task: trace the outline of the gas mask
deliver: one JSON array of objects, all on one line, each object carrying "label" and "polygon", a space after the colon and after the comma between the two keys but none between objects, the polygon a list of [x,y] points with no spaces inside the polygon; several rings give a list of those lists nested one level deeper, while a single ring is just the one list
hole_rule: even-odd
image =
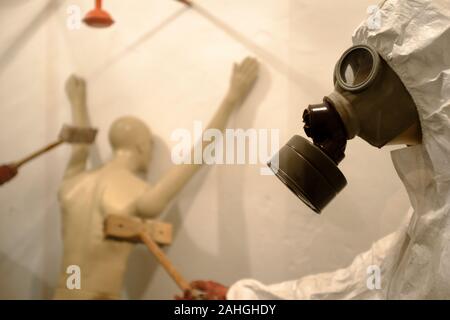
[{"label": "gas mask", "polygon": [[304,130],[307,136],[311,138],[313,143],[297,135],[291,138],[267,164],[279,179],[308,206],[318,214],[347,184],[345,177],[337,166],[344,158],[347,141],[358,136],[374,146],[380,148],[388,144],[402,144],[413,145],[421,142],[421,132],[417,110],[414,101],[398,76],[372,47],[365,45],[357,45],[347,50],[337,62],[334,73],[335,90],[324,98],[322,104],[310,105],[303,113]]}]

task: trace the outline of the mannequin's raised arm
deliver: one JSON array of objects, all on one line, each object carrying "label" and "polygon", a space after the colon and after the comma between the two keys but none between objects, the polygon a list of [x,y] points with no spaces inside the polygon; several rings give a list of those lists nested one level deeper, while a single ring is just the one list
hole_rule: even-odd
[{"label": "mannequin's raised arm", "polygon": [[[89,127],[89,120],[87,111],[86,86],[84,79],[72,75],[66,82],[66,93],[71,106],[73,125],[77,127]],[[85,144],[73,144],[72,149],[71,156],[65,172],[64,179],[69,178],[84,171],[86,167],[86,164],[89,153],[89,145]]]},{"label": "mannequin's raised arm", "polygon": [[[189,180],[200,168],[201,164],[182,164],[174,167],[152,188],[150,188],[142,195],[137,204],[139,215],[152,216],[159,214],[184,186]],[[258,62],[252,58],[246,58],[242,63],[234,65],[233,72],[230,83],[230,88],[222,103],[205,130],[213,128],[223,131],[234,108],[242,104],[244,100],[251,90],[257,78],[258,72]],[[210,142],[204,142],[202,139],[202,151]]]}]

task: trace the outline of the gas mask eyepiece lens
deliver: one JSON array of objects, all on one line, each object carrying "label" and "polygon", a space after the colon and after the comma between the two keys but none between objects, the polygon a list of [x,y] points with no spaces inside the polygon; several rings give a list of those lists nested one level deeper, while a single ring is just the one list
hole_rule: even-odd
[{"label": "gas mask eyepiece lens", "polygon": [[344,89],[348,91],[357,91],[367,89],[374,80],[379,70],[380,60],[378,53],[374,51],[371,47],[365,46],[355,46],[346,51],[336,65],[335,74],[335,81]]}]

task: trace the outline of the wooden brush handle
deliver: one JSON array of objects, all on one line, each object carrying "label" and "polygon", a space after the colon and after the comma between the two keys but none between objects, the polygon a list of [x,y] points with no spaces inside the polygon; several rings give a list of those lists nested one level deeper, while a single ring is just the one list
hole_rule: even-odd
[{"label": "wooden brush handle", "polygon": [[165,254],[159,247],[151,237],[146,233],[142,232],[140,235],[141,241],[146,245],[149,250],[155,257],[158,261],[164,268],[170,276],[175,282],[182,291],[191,290],[191,286],[190,285],[175,268],[171,262]]},{"label": "wooden brush handle", "polygon": [[45,153],[58,146],[64,142],[63,140],[59,140],[57,141],[52,143],[36,151],[22,159],[13,163],[13,164],[17,169],[24,164]]},{"label": "wooden brush handle", "polygon": [[0,185],[1,185],[13,179],[17,175],[19,167],[28,162],[63,143],[65,141],[59,140],[46,146],[18,161],[8,164],[0,165]]}]

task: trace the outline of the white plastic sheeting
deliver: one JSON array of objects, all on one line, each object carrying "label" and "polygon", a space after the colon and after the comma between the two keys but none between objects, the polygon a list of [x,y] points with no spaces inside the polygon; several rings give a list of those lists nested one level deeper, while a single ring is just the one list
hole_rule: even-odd
[{"label": "white plastic sheeting", "polygon": [[[132,114],[145,120],[157,136],[156,147],[149,180],[154,181],[170,167],[170,149],[176,142],[170,140],[171,132],[178,128],[192,129],[194,120],[207,121],[225,93],[232,63],[253,54],[263,63],[260,79],[252,95],[230,122],[229,127],[280,129],[281,145],[294,134],[302,132],[301,116],[305,106],[318,102],[332,90],[332,70],[337,59],[351,43],[351,33],[366,15],[367,8],[375,1],[249,0],[242,1],[200,0],[196,10],[186,8],[175,1],[165,0],[103,1],[117,23],[107,30],[94,30],[83,26],[78,31],[67,28],[68,5],[78,5],[85,12],[94,5],[89,1],[4,0],[0,4],[0,148],[0,162],[14,160],[55,138],[62,124],[70,120],[69,106],[63,91],[64,81],[72,71],[87,78],[89,93],[89,105],[92,121],[101,131],[93,151],[92,166],[111,156],[106,137],[108,126],[120,115]],[[187,279],[213,279],[226,284],[250,277],[269,283],[298,278],[307,274],[333,270],[348,264],[356,254],[367,249],[374,240],[396,229],[409,208],[409,202],[390,160],[389,149],[379,151],[358,139],[349,143],[346,159],[340,165],[350,184],[320,216],[313,214],[274,177],[261,176],[259,165],[219,166],[202,170],[161,218],[174,224],[176,232],[173,245],[165,250]],[[50,298],[57,278],[61,254],[60,220],[56,194],[68,156],[68,147],[61,148],[23,168],[16,179],[0,188],[0,298]],[[143,246],[138,246],[130,258],[123,297],[138,299],[169,298],[179,291]]]}]

